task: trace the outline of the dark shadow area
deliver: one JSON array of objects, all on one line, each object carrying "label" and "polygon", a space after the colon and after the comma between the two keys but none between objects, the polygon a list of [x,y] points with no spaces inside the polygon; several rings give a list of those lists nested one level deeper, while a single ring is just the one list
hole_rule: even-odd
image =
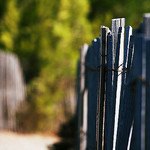
[{"label": "dark shadow area", "polygon": [[75,148],[75,117],[72,117],[70,120],[63,124],[62,125],[60,128],[60,130],[58,134],[59,137],[63,139],[60,142],[56,143],[52,146],[48,146],[48,149],[51,150],[74,150]]}]

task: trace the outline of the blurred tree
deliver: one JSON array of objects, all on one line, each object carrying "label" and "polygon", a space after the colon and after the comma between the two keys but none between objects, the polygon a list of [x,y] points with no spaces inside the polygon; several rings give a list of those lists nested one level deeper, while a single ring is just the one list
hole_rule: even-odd
[{"label": "blurred tree", "polygon": [[50,129],[54,131],[63,120],[64,122],[64,113],[62,108],[63,102],[69,89],[73,87],[75,78],[76,70],[76,64],[78,57],[78,52],[79,46],[85,42],[89,42],[92,38],[91,27],[86,17],[88,13],[88,5],[87,0],[79,1],[81,0],[71,0],[73,1],[65,0],[50,1],[48,0],[24,0],[20,1],[18,0],[18,7],[20,12],[21,12],[19,25],[18,26],[18,35],[15,40],[14,52],[18,54],[21,59],[24,70],[26,80],[28,84],[28,102],[29,106],[27,110],[28,114],[24,114],[25,120],[27,125],[23,124],[28,128],[41,130]]},{"label": "blurred tree", "polygon": [[18,33],[18,29],[19,15],[19,9],[17,7],[17,0],[4,0],[6,1],[0,0],[0,48],[4,50],[11,51],[13,51],[14,45],[14,41]]},{"label": "blurred tree", "polygon": [[142,20],[143,14],[150,11],[150,1],[148,0],[109,0],[88,0],[91,7],[88,17],[90,20],[93,27],[93,32],[96,35],[100,25],[106,25],[110,27],[111,25],[111,20],[112,18],[125,17],[126,19],[126,25],[130,25],[135,28],[136,27],[137,27]]},{"label": "blurred tree", "polygon": [[4,0],[0,0],[0,11],[1,9],[0,14],[0,19],[2,19],[4,14],[5,14],[7,6],[8,0],[2,1]]}]

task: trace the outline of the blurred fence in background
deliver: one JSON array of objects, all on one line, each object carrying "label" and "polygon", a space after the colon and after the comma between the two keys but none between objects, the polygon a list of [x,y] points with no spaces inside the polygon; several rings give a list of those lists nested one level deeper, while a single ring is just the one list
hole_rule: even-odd
[{"label": "blurred fence in background", "polygon": [[16,114],[19,109],[23,109],[21,107],[22,102],[25,100],[25,86],[22,71],[19,60],[18,60],[17,56],[14,55],[9,53],[0,52],[0,129],[3,130],[16,130]]},{"label": "blurred fence in background", "polygon": [[112,19],[112,25],[111,29],[101,25],[101,34],[99,38],[93,40],[91,45],[89,46],[85,44],[81,49],[80,60],[78,70],[78,83],[77,94],[78,92],[77,111],[78,130],[77,139],[77,150],[146,150],[150,150],[150,108],[150,58],[150,14],[145,14],[143,22],[139,27],[139,28],[132,33],[132,27],[128,26],[125,31],[125,19],[123,18]]}]

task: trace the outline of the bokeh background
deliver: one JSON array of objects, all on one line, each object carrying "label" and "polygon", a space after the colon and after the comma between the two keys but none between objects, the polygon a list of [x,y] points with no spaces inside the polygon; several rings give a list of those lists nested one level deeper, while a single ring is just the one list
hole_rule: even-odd
[{"label": "bokeh background", "polygon": [[91,40],[100,35],[100,26],[103,25],[110,27],[112,18],[119,17],[126,17],[126,25],[130,25],[135,28],[137,27],[142,19],[143,14],[150,11],[150,0],[0,0],[0,48],[2,51],[14,53],[19,57],[21,64],[27,89],[26,102],[21,112],[17,116],[18,126],[21,131],[39,131],[46,132],[50,131],[56,133],[58,132],[61,124],[64,123],[73,116],[73,114],[75,103],[75,95],[76,77],[77,63],[79,56],[79,50],[80,46],[87,42],[89,45]]}]

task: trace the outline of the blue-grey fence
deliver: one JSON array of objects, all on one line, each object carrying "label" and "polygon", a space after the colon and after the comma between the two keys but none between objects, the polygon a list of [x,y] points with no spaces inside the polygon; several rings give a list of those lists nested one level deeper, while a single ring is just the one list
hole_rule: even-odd
[{"label": "blue-grey fence", "polygon": [[90,46],[84,45],[81,49],[80,61],[78,69],[78,96],[77,113],[78,115],[77,150],[150,150],[150,84],[150,14],[145,14],[144,16],[143,23],[133,32],[131,26],[127,26],[125,30],[125,19],[123,18],[112,19],[112,25],[111,29],[102,25],[100,37],[93,40]]}]

